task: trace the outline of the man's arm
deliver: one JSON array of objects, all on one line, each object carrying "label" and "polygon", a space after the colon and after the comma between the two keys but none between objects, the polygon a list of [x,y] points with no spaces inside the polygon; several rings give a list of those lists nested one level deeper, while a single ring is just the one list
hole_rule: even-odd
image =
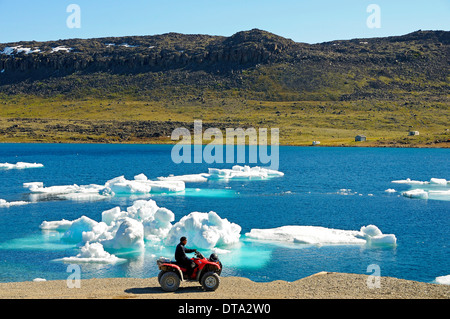
[{"label": "man's arm", "polygon": [[185,248],[185,253],[192,253],[196,251],[196,249],[191,249]]}]

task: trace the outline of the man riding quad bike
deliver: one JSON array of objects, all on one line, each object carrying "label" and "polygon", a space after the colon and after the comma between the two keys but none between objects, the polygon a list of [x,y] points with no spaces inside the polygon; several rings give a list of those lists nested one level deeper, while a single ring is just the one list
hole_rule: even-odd
[{"label": "man riding quad bike", "polygon": [[[176,291],[180,285],[181,281],[198,281],[206,291],[213,291],[217,289],[220,283],[220,276],[222,269],[222,265],[216,254],[211,254],[210,258],[205,258],[201,253],[194,249],[188,249],[184,247],[187,242],[186,238],[182,237],[177,247],[175,255],[177,261],[170,261],[169,259],[162,257],[157,261],[158,266],[161,271],[158,276],[158,280],[163,290],[168,291]],[[188,258],[185,253],[191,253],[195,251],[195,258]]]}]

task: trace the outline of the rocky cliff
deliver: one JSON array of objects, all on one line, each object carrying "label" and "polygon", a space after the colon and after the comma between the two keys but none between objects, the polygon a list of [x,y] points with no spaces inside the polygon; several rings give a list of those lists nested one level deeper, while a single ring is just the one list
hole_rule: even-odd
[{"label": "rocky cliff", "polygon": [[[41,42],[34,41],[0,44],[0,92],[11,94],[23,93],[40,95],[71,94],[77,96],[90,93],[94,87],[109,93],[125,90],[135,91],[142,95],[152,96],[155,89],[184,86],[195,91],[210,90],[222,92],[236,90],[254,98],[262,97],[266,99],[311,99],[311,92],[320,93],[318,99],[336,99],[349,100],[375,96],[390,98],[394,89],[405,91],[428,91],[441,95],[448,88],[450,31],[419,31],[402,36],[382,38],[346,40],[315,44],[298,43],[265,31],[254,29],[237,33],[229,37],[201,35],[187,35],[174,33],[152,36],[114,37],[90,39],[75,39]],[[329,96],[327,91],[336,93]]]}]

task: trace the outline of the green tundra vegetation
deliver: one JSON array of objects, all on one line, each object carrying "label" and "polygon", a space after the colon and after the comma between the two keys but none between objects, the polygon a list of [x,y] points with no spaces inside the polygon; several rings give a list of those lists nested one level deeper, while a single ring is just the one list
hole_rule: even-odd
[{"label": "green tundra vegetation", "polygon": [[[223,130],[228,127],[279,128],[281,145],[311,145],[314,140],[325,146],[386,146],[449,147],[450,31],[418,31],[402,36],[379,38],[344,40],[315,44],[298,43],[265,31],[255,29],[236,33],[230,37],[168,33],[164,35],[61,40],[44,42],[23,42],[0,44],[0,142],[88,142],[111,143],[172,143],[170,136],[173,129],[181,126],[193,129],[193,120],[203,120],[203,128],[216,127]],[[366,142],[354,142],[358,133],[367,136]],[[419,131],[419,135],[410,136],[409,131]]]}]

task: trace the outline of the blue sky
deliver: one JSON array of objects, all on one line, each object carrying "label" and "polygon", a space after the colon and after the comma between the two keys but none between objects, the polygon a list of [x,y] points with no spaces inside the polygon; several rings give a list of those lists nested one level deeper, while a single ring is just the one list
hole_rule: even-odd
[{"label": "blue sky", "polygon": [[[379,37],[404,34],[419,30],[450,30],[450,0],[318,0],[182,0],[126,0],[121,1],[107,0],[0,0],[0,43],[32,40],[41,41],[71,38],[89,38],[111,36],[142,35],[151,35],[172,32],[191,34],[205,34],[229,36],[239,31],[259,28],[300,42],[315,43],[334,40],[368,37]],[[81,10],[81,28],[68,28],[66,22],[69,15],[65,10],[69,4],[78,4]],[[381,28],[369,28],[366,23],[367,18],[372,14],[365,11],[370,4],[377,4],[381,11]]]}]

